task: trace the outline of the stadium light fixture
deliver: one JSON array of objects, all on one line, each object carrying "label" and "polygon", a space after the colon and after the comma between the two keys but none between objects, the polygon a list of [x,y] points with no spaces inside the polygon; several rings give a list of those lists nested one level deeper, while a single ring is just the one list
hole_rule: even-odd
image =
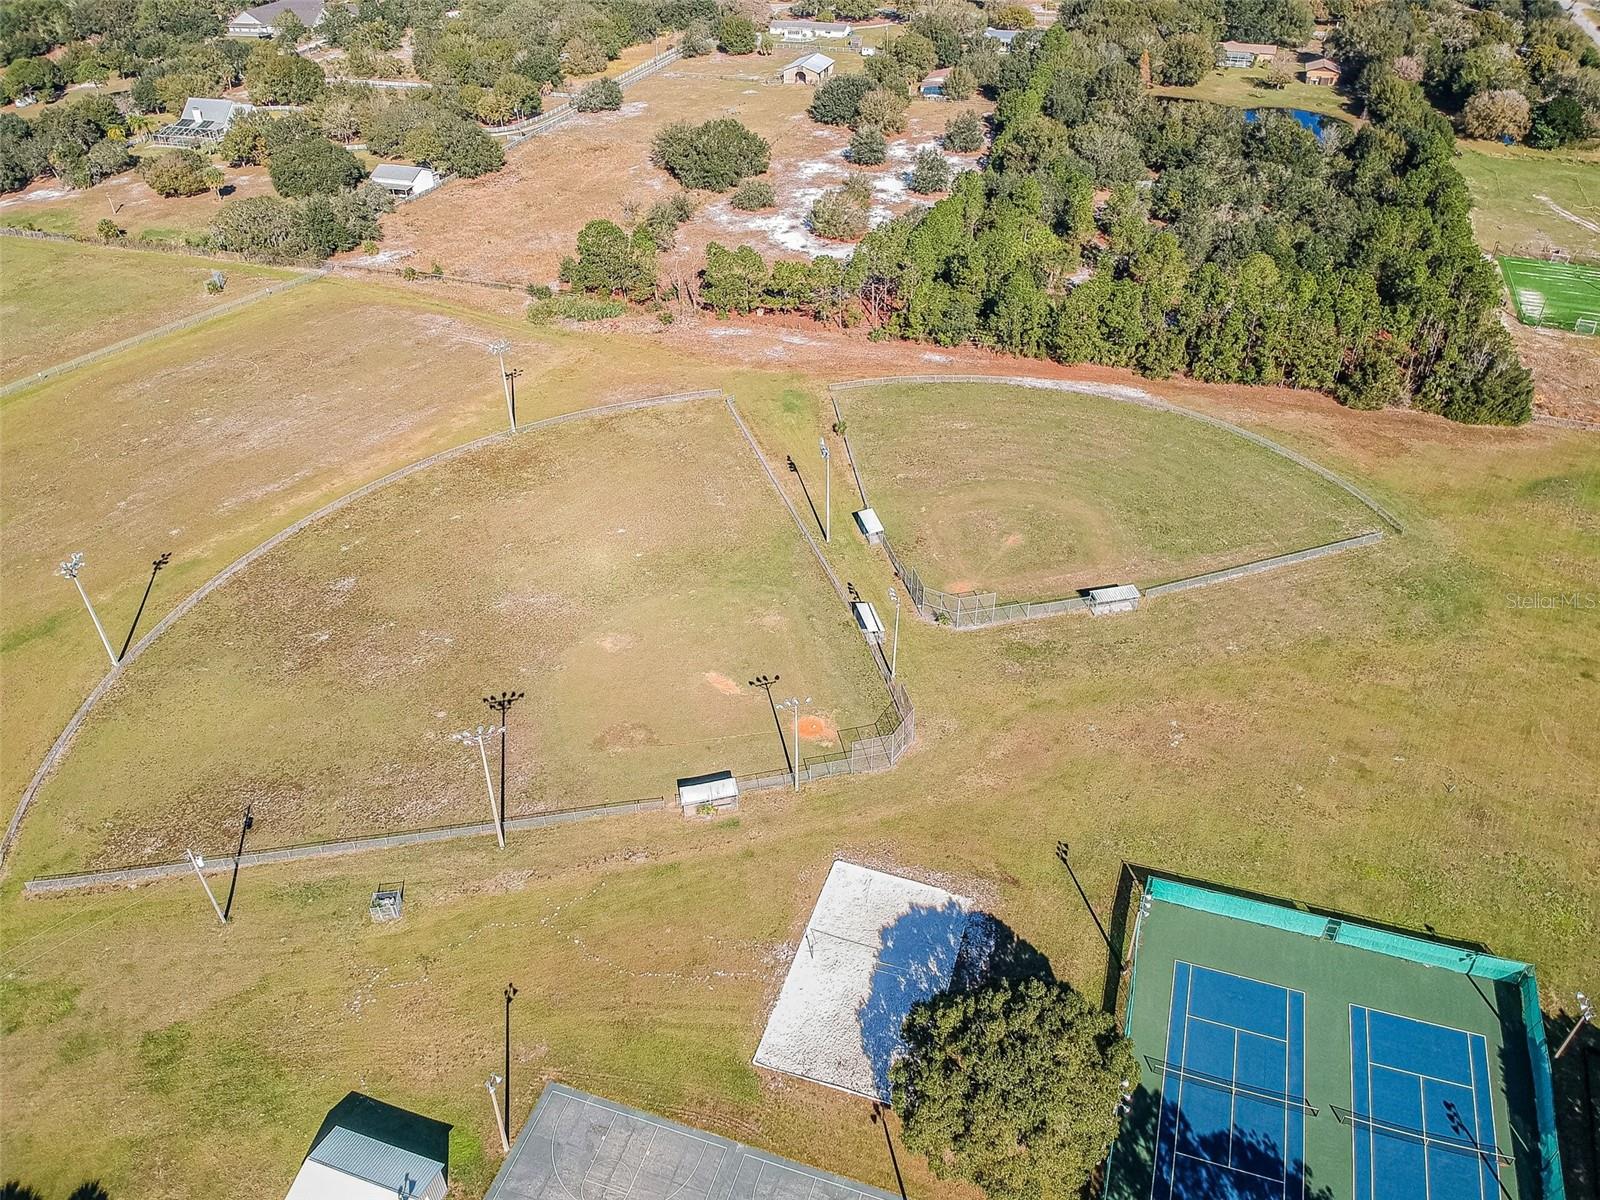
[{"label": "stadium light fixture", "polygon": [[826,543],[831,543],[831,471],[830,466],[831,454],[824,437],[819,436],[819,449],[824,465],[825,489],[824,522],[824,537]]},{"label": "stadium light fixture", "polygon": [[91,618],[113,668],[119,664],[119,659],[110,644],[100,620],[89,599],[79,577],[84,561],[83,552],[76,552],[60,564],[56,573],[74,583]]},{"label": "stadium light fixture", "polygon": [[502,1139],[508,1138],[511,1125],[509,1105],[510,1101],[510,1051],[511,1005],[519,989],[509,981],[504,989],[505,1017],[504,1065],[503,1072],[504,1087],[502,1095]]},{"label": "stadium light fixture", "polygon": [[784,701],[777,702],[777,707],[791,709],[793,722],[793,790],[798,793],[800,786],[800,773],[799,714],[800,706],[812,703],[811,697],[799,698],[792,697]]},{"label": "stadium light fixture", "polygon": [[895,613],[893,638],[890,663],[890,681],[894,681],[896,676],[898,641],[898,635],[900,624],[900,599],[898,591],[894,586],[889,586],[888,595],[894,606]]},{"label": "stadium light fixture", "polygon": [[503,1153],[508,1154],[510,1148],[505,1125],[501,1111],[500,1102],[496,1094],[496,1087],[504,1082],[502,1076],[492,1073],[486,1082],[486,1088],[488,1092],[502,1145]]},{"label": "stadium light fixture", "polygon": [[1576,996],[1579,1010],[1579,1014],[1576,1021],[1554,1056],[1557,1059],[1561,1058],[1576,1040],[1583,1028],[1593,1021],[1594,1013],[1593,1004],[1585,994],[1578,992]]},{"label": "stadium light fixture", "polygon": [[195,854],[192,850],[186,850],[185,854],[196,874],[215,912],[220,923],[227,924],[227,918],[217,901],[203,873],[204,861],[203,856]]},{"label": "stadium light fixture", "polygon": [[170,562],[171,556],[170,552],[165,552],[152,562],[151,574],[137,610],[118,658],[118,662],[127,655],[153,586],[157,574]]},{"label": "stadium light fixture", "polygon": [[490,353],[497,358],[508,410],[509,429],[513,435],[516,431],[516,424],[512,386],[512,375],[507,372],[504,356],[511,346],[507,339],[500,339],[491,343],[488,348]]},{"label": "stadium light fixture", "polygon": [[489,738],[504,732],[504,726],[478,724],[475,729],[450,734],[450,739],[468,747],[476,746],[479,751],[493,823],[500,849],[504,849],[504,831],[497,805],[495,791],[487,757],[486,743]]},{"label": "stadium light fixture", "polygon": [[502,841],[504,832],[508,804],[506,789],[506,726],[508,710],[526,694],[521,691],[504,691],[483,697],[483,702],[500,717],[498,728],[500,744],[499,762],[500,788],[499,824]]}]

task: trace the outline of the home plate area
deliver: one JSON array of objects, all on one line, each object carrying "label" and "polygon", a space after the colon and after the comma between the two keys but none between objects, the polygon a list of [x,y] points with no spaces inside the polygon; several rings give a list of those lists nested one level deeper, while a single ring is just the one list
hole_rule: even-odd
[{"label": "home plate area", "polygon": [[549,1084],[489,1192],[486,1200],[896,1200],[887,1193],[752,1149],[741,1144],[556,1084]]}]

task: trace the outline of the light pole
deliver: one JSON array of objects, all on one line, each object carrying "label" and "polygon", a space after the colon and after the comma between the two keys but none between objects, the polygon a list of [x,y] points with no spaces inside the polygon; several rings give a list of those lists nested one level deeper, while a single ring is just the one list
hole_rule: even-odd
[{"label": "light pole", "polygon": [[826,543],[831,543],[831,471],[830,466],[831,454],[824,437],[819,436],[819,449],[824,465],[825,488],[824,523],[824,535]]},{"label": "light pole", "polygon": [[152,589],[155,578],[159,571],[170,562],[171,552],[165,552],[152,562],[152,571],[134,618],[118,658],[125,657],[130,646]]},{"label": "light pole", "polygon": [[888,590],[888,595],[894,606],[895,613],[893,638],[890,665],[890,678],[892,682],[896,676],[898,639],[898,634],[900,623],[900,599],[896,587],[890,586]]},{"label": "light pole", "polygon": [[507,406],[510,432],[514,434],[516,430],[514,403],[511,385],[511,375],[506,371],[504,355],[510,347],[509,340],[499,339],[490,344],[488,348],[498,361]]},{"label": "light pole", "polygon": [[191,850],[185,850],[186,856],[194,870],[215,912],[220,923],[227,923],[227,918],[218,904],[214,895],[203,873],[204,861],[203,856],[197,855]]},{"label": "light pole", "polygon": [[84,564],[84,555],[80,552],[76,552],[58,566],[58,574],[74,583],[91,618],[113,668],[118,665],[119,659],[110,644],[103,627],[82,585],[79,574]]},{"label": "light pole", "polygon": [[502,1076],[492,1073],[485,1084],[489,1095],[504,1153],[509,1154],[509,1143],[499,1101],[496,1095],[496,1087],[503,1082]]},{"label": "light pole", "polygon": [[1593,1020],[1594,1012],[1593,1005],[1581,991],[1577,996],[1579,1011],[1579,1016],[1572,1029],[1563,1041],[1553,1057],[1560,1059],[1574,1042],[1583,1028]]},{"label": "light pole", "polygon": [[800,785],[799,709],[801,705],[812,703],[810,696],[803,698],[790,698],[777,704],[777,707],[791,709],[793,717],[793,790],[798,793]]},{"label": "light pole", "polygon": [[484,696],[483,700],[500,718],[498,727],[500,742],[499,766],[500,780],[499,794],[500,798],[499,825],[502,842],[507,810],[506,779],[506,724],[508,711],[512,705],[525,696],[522,691],[504,691],[496,695]]},{"label": "light pole", "polygon": [[494,786],[488,763],[486,745],[487,739],[504,731],[504,726],[486,725],[479,724],[474,730],[467,730],[450,735],[451,740],[470,747],[475,745],[479,750],[491,811],[491,815],[500,849],[504,849],[504,831],[497,807]]},{"label": "light pole", "polygon": [[506,1139],[509,1135],[510,1123],[509,1105],[510,1101],[510,1036],[511,1004],[518,991],[517,987],[509,981],[504,990],[505,1016],[504,1071],[503,1070],[504,1088],[502,1096],[502,1139]]}]

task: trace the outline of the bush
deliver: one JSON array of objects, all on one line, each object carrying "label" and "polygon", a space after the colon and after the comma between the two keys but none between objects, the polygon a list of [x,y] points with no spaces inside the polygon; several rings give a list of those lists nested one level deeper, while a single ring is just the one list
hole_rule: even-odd
[{"label": "bush", "polygon": [[380,236],[377,216],[393,207],[392,199],[381,189],[370,186],[333,195],[319,194],[300,200],[266,196],[231,199],[223,204],[214,222],[212,231],[216,247],[263,260],[297,262],[323,258],[340,251],[353,249],[365,241]]},{"label": "bush", "polygon": [[96,228],[96,236],[104,243],[109,243],[120,239],[125,235],[125,231],[113,220],[109,218],[103,218],[98,221]]},{"label": "bush", "polygon": [[167,198],[198,195],[212,188],[217,175],[206,159],[194,151],[174,149],[143,160],[139,168],[140,175],[149,186],[160,195]]},{"label": "bush", "polygon": [[809,115],[819,123],[839,126],[855,124],[860,101],[875,87],[873,81],[865,75],[843,75],[832,78],[818,88],[808,109]]},{"label": "bush", "polygon": [[534,323],[545,323],[557,319],[580,321],[592,321],[616,318],[626,313],[626,305],[619,301],[576,295],[560,295],[546,299],[536,300],[527,307],[527,318]]},{"label": "bush", "polygon": [[622,105],[623,95],[621,87],[614,79],[601,79],[586,84],[579,92],[573,103],[578,112],[589,112],[619,110]]},{"label": "bush", "polygon": [[939,151],[927,147],[917,154],[909,180],[910,191],[919,194],[930,194],[944,192],[949,189],[952,176],[951,168]]},{"label": "bush", "polygon": [[584,225],[577,238],[577,257],[562,260],[559,278],[577,291],[608,296],[621,294],[637,300],[647,299],[653,292],[656,284],[655,245],[647,230],[641,227],[630,234],[608,220],[593,220]]},{"label": "bush", "polygon": [[716,44],[709,22],[698,18],[688,24],[679,43],[679,49],[682,56],[688,58],[704,56],[710,54]]},{"label": "bush", "polygon": [[731,55],[748,55],[757,49],[758,35],[752,19],[739,13],[730,13],[722,17],[717,26],[717,40],[722,51]]},{"label": "bush", "polygon": [[856,125],[875,125],[887,134],[903,132],[906,127],[909,102],[903,94],[877,89],[865,95],[858,106],[856,116]]},{"label": "bush", "polygon": [[1501,89],[1480,93],[1471,97],[1467,102],[1463,111],[1463,124],[1466,132],[1472,137],[1490,139],[1510,138],[1521,139],[1529,132],[1532,122],[1530,105],[1526,97],[1519,91],[1511,89]]},{"label": "bush", "polygon": [[743,211],[755,211],[774,207],[776,202],[775,189],[769,181],[762,179],[747,179],[737,188],[732,197],[731,203],[734,208]]},{"label": "bush", "polygon": [[995,28],[1003,30],[1022,30],[1031,29],[1035,23],[1035,19],[1030,9],[1020,4],[1007,4],[996,9],[989,18],[990,24]]},{"label": "bush", "polygon": [[850,140],[848,151],[849,160],[858,165],[877,165],[883,163],[887,156],[887,143],[881,130],[874,126],[866,125],[857,130]]},{"label": "bush", "polygon": [[973,110],[965,110],[959,113],[948,122],[942,142],[945,149],[955,153],[973,153],[982,149],[985,139],[982,120]]},{"label": "bush", "polygon": [[810,216],[810,227],[819,237],[842,241],[853,241],[862,237],[868,230],[871,199],[871,188],[863,178],[849,180],[843,187],[824,192],[814,204]]},{"label": "bush", "polygon": [[641,224],[641,228],[648,234],[657,248],[661,250],[669,249],[674,245],[676,229],[693,215],[694,205],[688,193],[679,193],[674,196],[652,205]]},{"label": "bush", "polygon": [[724,192],[746,178],[766,171],[770,161],[770,149],[767,142],[732,118],[718,118],[697,126],[684,122],[674,122],[657,135],[652,147],[652,163],[669,171],[684,187]]},{"label": "bush", "polygon": [[965,65],[956,65],[950,69],[945,81],[944,92],[945,97],[952,100],[964,100],[970,98],[976,91],[978,83],[975,73]]},{"label": "bush", "polygon": [[268,171],[275,190],[282,196],[295,198],[341,191],[355,187],[367,174],[353,154],[323,137],[314,137],[293,143],[272,154]]},{"label": "bush", "polygon": [[526,286],[526,290],[531,299],[538,300],[543,300],[550,299],[554,293],[548,285],[531,283]]}]

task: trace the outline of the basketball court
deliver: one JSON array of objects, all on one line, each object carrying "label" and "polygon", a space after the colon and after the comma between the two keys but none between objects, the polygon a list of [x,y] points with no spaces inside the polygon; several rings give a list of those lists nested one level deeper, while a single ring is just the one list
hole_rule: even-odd
[{"label": "basketball court", "polygon": [[899,1200],[889,1193],[558,1084],[549,1083],[491,1187],[485,1200]]}]

